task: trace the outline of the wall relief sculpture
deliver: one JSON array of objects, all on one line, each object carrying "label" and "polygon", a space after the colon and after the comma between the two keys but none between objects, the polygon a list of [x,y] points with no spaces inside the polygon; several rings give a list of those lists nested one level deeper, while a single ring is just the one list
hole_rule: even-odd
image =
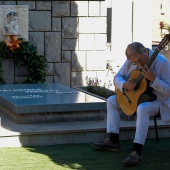
[{"label": "wall relief sculpture", "polygon": [[9,39],[10,35],[15,36],[15,38],[23,38],[27,40],[28,40],[28,6],[26,5],[0,5],[0,41],[5,41],[3,40]]}]

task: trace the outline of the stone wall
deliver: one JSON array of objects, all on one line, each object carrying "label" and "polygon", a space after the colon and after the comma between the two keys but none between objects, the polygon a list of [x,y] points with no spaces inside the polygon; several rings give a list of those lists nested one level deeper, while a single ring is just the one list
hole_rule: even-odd
[{"label": "stone wall", "polygon": [[[37,46],[37,50],[38,54],[45,55],[48,62],[46,83],[61,83],[70,86],[81,86],[86,85],[86,81],[89,77],[93,78],[98,77],[101,84],[107,81],[112,82],[112,74],[106,69],[107,51],[109,51],[106,46],[107,42],[107,37],[106,33],[107,27],[107,18],[106,16],[107,12],[106,3],[112,0],[100,1],[49,1],[22,1],[0,1],[0,5],[29,5],[29,41]],[[159,22],[163,20],[167,21],[169,14],[169,1],[166,1],[166,5],[165,14],[162,16],[160,6],[161,4],[161,0],[155,0],[153,3],[153,41],[160,41],[161,37],[160,35]],[[25,68],[18,68],[14,71],[15,67],[12,63],[11,59],[9,59],[2,63],[3,70],[5,70],[4,75],[7,83],[13,83],[13,80],[20,82],[26,77],[27,71]],[[108,74],[110,74],[111,79],[108,80]]]},{"label": "stone wall", "polygon": [[153,2],[152,0],[153,6],[152,12],[153,10],[152,14],[153,13],[152,19],[153,17],[152,26],[152,38],[154,44],[154,42],[158,42],[162,39],[161,35],[160,22],[163,21],[169,24],[170,24],[170,1],[166,0],[163,1],[163,9],[162,6],[162,0],[154,0]]},{"label": "stone wall", "polygon": [[[0,5],[29,5],[29,41],[33,44],[37,46],[38,54],[45,55],[48,62],[48,66],[46,71],[47,75],[46,79],[46,83],[61,83],[70,86],[79,86],[86,85],[85,77],[89,76],[87,77],[105,76],[106,70],[106,58],[105,54],[106,46],[106,14],[105,1],[1,1]],[[26,71],[15,71],[15,80],[21,82],[27,73]],[[7,83],[12,83],[12,79],[11,70],[3,74],[6,77],[10,76],[10,78],[6,78]],[[6,61],[3,65],[5,69],[6,65]],[[8,69],[12,68],[12,66]]]}]

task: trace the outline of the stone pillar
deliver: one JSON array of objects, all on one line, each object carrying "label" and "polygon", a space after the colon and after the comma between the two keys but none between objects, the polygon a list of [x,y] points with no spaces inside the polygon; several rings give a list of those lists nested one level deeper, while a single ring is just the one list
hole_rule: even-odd
[{"label": "stone pillar", "polygon": [[153,47],[152,46],[152,0],[134,0],[133,3],[133,42],[138,41],[136,42],[141,42],[145,46],[149,48]]},{"label": "stone pillar", "polygon": [[112,0],[112,39],[111,48],[112,56],[114,59],[114,61],[120,68],[126,59],[125,52],[125,50],[128,44],[132,42],[132,5],[131,1],[117,0]]}]

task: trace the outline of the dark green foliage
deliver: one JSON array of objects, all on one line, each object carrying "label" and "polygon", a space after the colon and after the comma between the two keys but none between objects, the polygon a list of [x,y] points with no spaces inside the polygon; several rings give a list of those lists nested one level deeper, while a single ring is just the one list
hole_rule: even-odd
[{"label": "dark green foliage", "polygon": [[4,84],[5,83],[2,77],[2,73],[3,71],[1,68],[1,62],[2,58],[11,57],[13,57],[15,61],[16,65],[20,66],[24,66],[28,68],[29,72],[29,74],[26,80],[23,81],[23,83],[43,83],[45,82],[46,74],[45,70],[47,66],[47,61],[45,57],[41,55],[37,55],[37,48],[29,42],[22,39],[21,38],[22,42],[19,49],[15,49],[14,52],[11,52],[6,46],[4,42],[0,42],[0,84]]},{"label": "dark green foliage", "polygon": [[96,86],[87,86],[86,89],[88,92],[95,94],[102,97],[106,98],[110,97],[110,96],[115,94],[115,92],[108,89],[104,87]]}]

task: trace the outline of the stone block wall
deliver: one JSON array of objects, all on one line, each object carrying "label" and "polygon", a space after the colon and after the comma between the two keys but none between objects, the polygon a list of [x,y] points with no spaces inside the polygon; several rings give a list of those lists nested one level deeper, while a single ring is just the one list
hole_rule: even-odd
[{"label": "stone block wall", "polygon": [[[106,33],[107,27],[107,3],[112,1],[111,0],[99,1],[56,1],[52,0],[42,1],[35,0],[27,1],[12,0],[6,1],[1,0],[0,5],[29,5],[29,41],[36,46],[38,54],[46,56],[48,64],[46,71],[47,75],[46,79],[46,83],[61,83],[70,86],[81,86],[86,85],[86,76],[93,78],[98,77],[98,79],[104,82],[112,82],[112,78],[113,74],[106,69],[106,63],[109,50],[106,45],[107,41],[107,37]],[[162,14],[160,8],[162,0],[156,0],[152,2],[153,6],[153,28],[152,32],[153,36],[152,40],[158,42],[161,40],[159,24],[162,21],[169,22],[169,10],[170,2],[165,0],[165,14]],[[15,68],[13,60],[8,58],[2,61],[2,67],[4,71],[4,77],[7,83],[10,84],[16,81],[21,83],[28,73],[26,68]],[[114,71],[118,69],[115,65]]]},{"label": "stone block wall", "polygon": [[151,17],[153,18],[152,23],[152,37],[153,43],[155,43],[161,41],[162,37],[161,38],[161,33],[168,33],[166,32],[161,32],[160,26],[160,22],[163,21],[167,23],[168,24],[170,24],[170,9],[169,11],[170,7],[170,1],[164,0],[165,1],[159,0],[155,0],[153,1],[152,2],[153,7],[152,12],[153,16]]},{"label": "stone block wall", "polygon": [[[101,80],[106,74],[106,57],[105,53],[106,49],[106,36],[106,15],[107,11],[106,6],[106,1],[22,1],[16,0],[18,1],[0,1],[0,5],[29,5],[29,41],[37,47],[38,54],[46,56],[48,64],[46,71],[47,75],[46,79],[46,83],[61,83],[70,86],[81,86],[86,85],[85,77],[94,77],[98,76]],[[16,71],[14,75],[16,80],[19,82],[27,75],[27,71]],[[6,78],[7,83],[12,83],[12,79],[11,77],[8,79]],[[4,68],[6,65],[4,62]]]}]

